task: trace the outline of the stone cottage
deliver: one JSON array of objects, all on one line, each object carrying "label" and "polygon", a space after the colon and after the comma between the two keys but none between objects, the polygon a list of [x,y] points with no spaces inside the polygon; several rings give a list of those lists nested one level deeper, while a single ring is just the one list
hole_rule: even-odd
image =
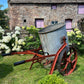
[{"label": "stone cottage", "polygon": [[66,24],[66,29],[74,28],[77,24],[77,21],[81,19],[82,18],[84,18],[84,0],[8,0],[9,8],[10,23],[10,27],[11,29],[15,27],[16,25],[19,26],[27,26],[34,25],[38,28],[42,27],[42,28],[48,25],[54,24],[56,23],[65,22]]}]

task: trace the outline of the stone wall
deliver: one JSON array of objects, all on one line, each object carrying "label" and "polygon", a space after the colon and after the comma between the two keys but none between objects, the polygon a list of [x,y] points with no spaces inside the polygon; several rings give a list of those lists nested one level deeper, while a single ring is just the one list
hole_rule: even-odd
[{"label": "stone wall", "polygon": [[[26,26],[35,25],[35,19],[38,18],[43,18],[44,20],[44,25],[46,26],[51,24],[51,21],[65,22],[65,19],[72,19],[72,27],[75,27],[76,26],[76,22],[82,18],[83,16],[84,18],[84,14],[78,14],[78,4],[57,4],[57,9],[51,9],[51,4],[10,4],[9,7],[10,24],[10,26],[11,29],[14,28],[14,26]],[[26,20],[26,22],[23,21]]]}]

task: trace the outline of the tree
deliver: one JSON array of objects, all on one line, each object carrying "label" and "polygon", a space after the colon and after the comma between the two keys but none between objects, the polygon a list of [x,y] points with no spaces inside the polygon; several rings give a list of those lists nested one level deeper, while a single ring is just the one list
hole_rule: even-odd
[{"label": "tree", "polygon": [[1,7],[3,7],[3,5],[0,5],[0,26],[2,26],[2,28],[6,29],[4,28],[8,28],[9,24],[8,25],[9,19],[7,15],[8,9],[2,10],[1,11]]},{"label": "tree", "polygon": [[84,34],[84,18],[80,19],[78,22],[78,26],[82,33]]}]

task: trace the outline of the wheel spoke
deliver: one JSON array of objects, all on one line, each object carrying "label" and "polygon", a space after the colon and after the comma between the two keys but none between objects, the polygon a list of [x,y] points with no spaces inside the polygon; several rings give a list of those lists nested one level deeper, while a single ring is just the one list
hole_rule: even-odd
[{"label": "wheel spoke", "polygon": [[77,59],[76,57],[72,62],[72,65]]},{"label": "wheel spoke", "polygon": [[74,55],[74,52],[71,52],[68,58],[69,60],[71,57],[73,53]]},{"label": "wheel spoke", "polygon": [[65,69],[60,70],[62,71],[66,70],[68,65],[68,62],[67,62],[64,68]]}]

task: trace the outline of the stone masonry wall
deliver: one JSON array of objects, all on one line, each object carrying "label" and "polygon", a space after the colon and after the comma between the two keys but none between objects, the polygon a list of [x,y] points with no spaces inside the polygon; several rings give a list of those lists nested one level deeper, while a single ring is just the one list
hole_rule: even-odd
[{"label": "stone masonry wall", "polygon": [[[10,27],[11,29],[15,27],[13,26],[26,26],[35,25],[35,19],[38,18],[43,18],[44,20],[44,25],[46,26],[51,24],[51,21],[65,22],[65,19],[72,19],[72,27],[75,27],[76,26],[76,22],[79,20],[84,17],[84,14],[78,14],[78,4],[57,4],[57,9],[51,9],[51,4],[9,4],[9,9],[10,23]],[[26,20],[25,24],[24,21],[24,20]]]}]

